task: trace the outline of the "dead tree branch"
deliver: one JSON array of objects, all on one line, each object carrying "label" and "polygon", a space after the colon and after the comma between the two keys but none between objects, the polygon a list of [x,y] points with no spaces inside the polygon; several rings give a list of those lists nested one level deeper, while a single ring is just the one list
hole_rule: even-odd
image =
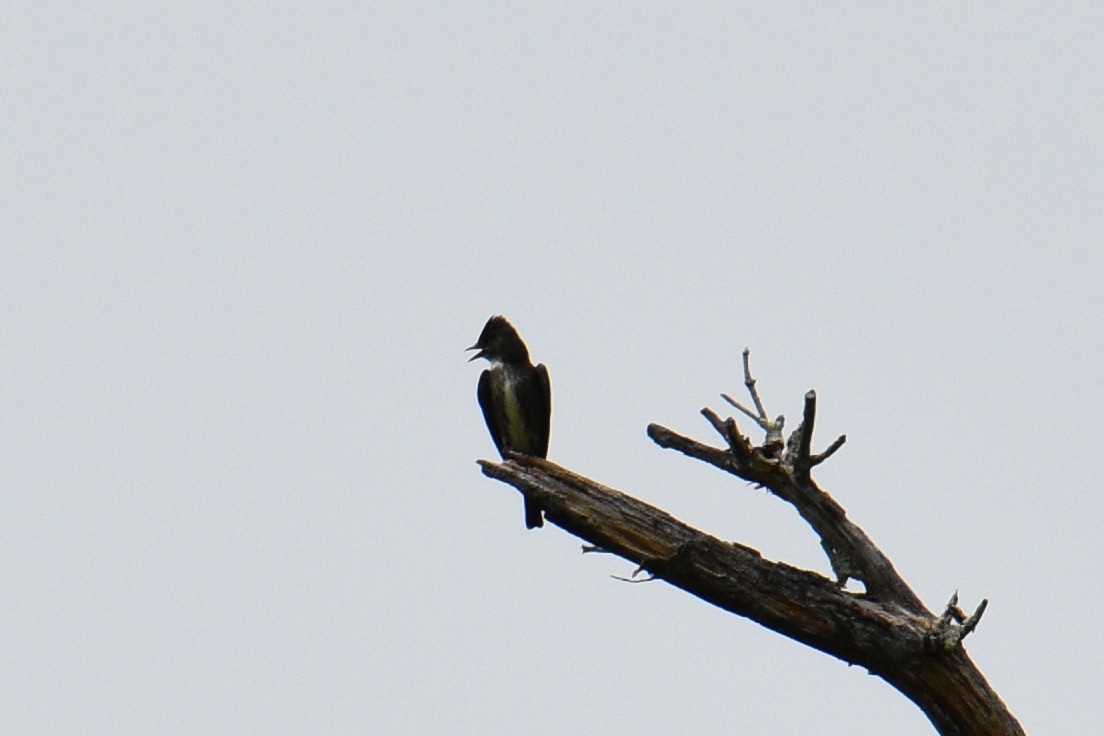
[{"label": "dead tree branch", "polygon": [[[943,736],[1024,734],[1022,728],[964,651],[961,640],[974,631],[988,603],[984,600],[969,617],[958,606],[957,592],[939,617],[930,612],[897,572],[888,558],[811,477],[811,469],[835,453],[846,440],[842,435],[819,454],[811,452],[816,410],[816,392],[806,393],[802,424],[782,443],[783,416],[770,421],[756,389],[744,351],[744,378],[756,409],[754,413],[728,396],[724,399],[754,420],[767,435],[762,446],[740,433],[733,418],[722,419],[708,407],[701,412],[727,446],[715,448],[653,423],[647,434],[661,447],[674,449],[766,489],[792,506],[819,537],[837,579],[764,559],[756,549],[721,540],[688,526],[664,511],[545,460],[514,454],[502,463],[479,461],[485,475],[512,485],[543,508],[547,520],[589,542],[594,550],[617,554],[652,575],[724,609],[847,662],[863,666],[916,702]],[[843,587],[850,577],[861,581],[866,589],[858,594]]]}]

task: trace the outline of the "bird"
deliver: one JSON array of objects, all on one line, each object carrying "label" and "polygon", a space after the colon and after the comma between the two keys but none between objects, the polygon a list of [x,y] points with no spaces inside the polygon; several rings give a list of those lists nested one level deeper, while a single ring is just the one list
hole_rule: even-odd
[{"label": "bird", "polygon": [[[488,319],[476,343],[466,350],[478,350],[468,361],[485,358],[491,366],[483,371],[478,382],[477,398],[491,437],[501,456],[505,459],[507,450],[546,459],[549,443],[551,412],[551,391],[548,370],[543,364],[533,365],[530,360],[528,349],[515,328],[504,316],[494,315]],[[543,527],[542,511],[534,499],[525,495],[525,522],[528,529]]]}]

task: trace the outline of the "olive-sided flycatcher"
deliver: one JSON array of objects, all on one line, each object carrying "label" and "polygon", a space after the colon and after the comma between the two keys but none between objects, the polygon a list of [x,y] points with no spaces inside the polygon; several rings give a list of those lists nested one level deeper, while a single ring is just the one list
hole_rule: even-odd
[{"label": "olive-sided flycatcher", "polygon": [[[544,364],[532,366],[527,348],[514,327],[505,317],[496,315],[489,319],[475,344],[467,350],[479,350],[469,361],[484,357],[492,365],[481,374],[477,395],[490,434],[501,456],[507,450],[542,458],[547,456],[550,430],[551,394],[548,372]],[[525,496],[525,522],[529,529],[543,526],[542,512],[535,501]]]}]

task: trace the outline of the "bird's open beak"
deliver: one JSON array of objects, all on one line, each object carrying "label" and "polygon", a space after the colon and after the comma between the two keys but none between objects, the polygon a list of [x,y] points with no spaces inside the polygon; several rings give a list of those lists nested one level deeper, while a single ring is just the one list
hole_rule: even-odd
[{"label": "bird's open beak", "polygon": [[469,358],[468,362],[471,362],[479,358],[483,357],[483,352],[478,344],[472,346],[465,349],[465,351],[478,350],[476,354]]}]

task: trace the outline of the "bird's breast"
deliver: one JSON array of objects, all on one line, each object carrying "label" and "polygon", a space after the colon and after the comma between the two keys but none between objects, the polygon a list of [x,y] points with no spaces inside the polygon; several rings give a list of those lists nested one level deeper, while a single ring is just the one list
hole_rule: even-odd
[{"label": "bird's breast", "polygon": [[502,365],[497,368],[498,389],[495,396],[501,412],[502,439],[507,447],[525,453],[533,453],[535,449],[534,445],[533,428],[528,426],[528,417],[531,413],[522,406],[523,397],[529,396],[527,380],[530,380],[528,374],[508,365]]}]

